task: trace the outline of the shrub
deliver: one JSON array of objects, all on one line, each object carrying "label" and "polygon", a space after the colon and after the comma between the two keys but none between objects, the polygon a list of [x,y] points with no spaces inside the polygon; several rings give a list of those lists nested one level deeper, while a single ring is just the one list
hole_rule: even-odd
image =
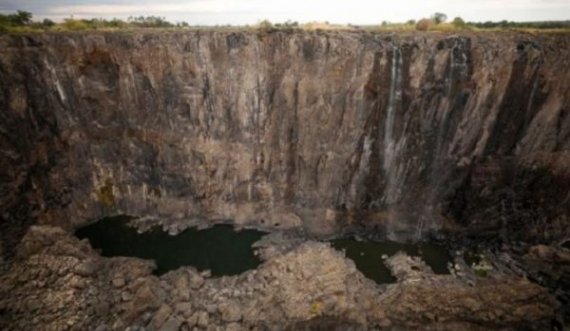
[{"label": "shrub", "polygon": [[97,188],[96,193],[95,191],[98,201],[106,207],[110,208],[114,206],[115,200],[112,181],[110,179],[106,179],[103,184],[103,185]]},{"label": "shrub", "polygon": [[174,25],[167,21],[164,17],[152,16],[141,16],[137,17],[129,17],[128,20],[132,25],[141,27],[150,28],[162,28],[171,27]]},{"label": "shrub", "polygon": [[51,27],[55,25],[55,24],[56,23],[51,20],[46,18],[42,21],[42,25],[45,27]]},{"label": "shrub", "polygon": [[0,14],[0,32],[4,32],[8,31],[12,28],[17,27],[22,27],[32,24],[32,13],[18,10],[16,14],[7,14],[9,15]]},{"label": "shrub", "polygon": [[312,316],[316,316],[320,314],[321,313],[323,308],[323,304],[317,300],[310,305],[310,313]]},{"label": "shrub", "polygon": [[437,12],[432,15],[432,20],[436,25],[445,22],[447,19],[447,15],[443,13]]},{"label": "shrub", "polygon": [[283,27],[288,28],[295,28],[299,27],[299,23],[296,21],[287,20],[284,24],[283,22]]},{"label": "shrub", "polygon": [[419,20],[416,25],[416,30],[421,31],[427,31],[430,27],[432,25],[432,21],[430,19],[424,18],[420,20]]},{"label": "shrub", "polygon": [[464,20],[460,17],[457,17],[453,19],[452,24],[454,27],[462,29],[465,28],[466,24]]},{"label": "shrub", "polygon": [[71,18],[67,19],[65,19],[63,25],[66,29],[73,30],[85,30],[89,28],[89,27],[88,23],[82,20],[78,20]]},{"label": "shrub", "polygon": [[22,26],[31,23],[32,19],[32,14],[29,12],[18,10],[16,14],[10,15],[9,16],[11,19],[13,24],[17,26]]},{"label": "shrub", "polygon": [[258,24],[258,28],[261,30],[271,30],[273,28],[273,24],[268,20],[267,19],[262,21]]}]

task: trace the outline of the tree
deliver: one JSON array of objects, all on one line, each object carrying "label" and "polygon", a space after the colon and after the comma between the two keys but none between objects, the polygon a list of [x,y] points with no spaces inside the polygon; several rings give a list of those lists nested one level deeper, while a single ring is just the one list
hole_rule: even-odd
[{"label": "tree", "polygon": [[32,13],[18,10],[16,14],[7,14],[9,15],[0,14],[0,32],[5,32],[10,30],[11,28],[24,26],[32,24]]},{"label": "tree", "polygon": [[10,15],[14,25],[25,25],[31,23],[32,19],[32,15],[30,12],[18,10],[16,14],[12,15]]},{"label": "tree", "polygon": [[[287,20],[284,24],[283,22],[283,26],[287,28],[295,28],[299,26],[297,25],[299,25],[297,21],[295,21]],[[325,24],[328,24],[326,21]]]},{"label": "tree", "polygon": [[416,30],[421,31],[427,31],[431,25],[432,24],[432,20],[425,18],[423,18],[418,21],[416,25]]},{"label": "tree", "polygon": [[464,28],[466,25],[465,21],[460,17],[455,17],[452,22],[453,25],[457,28]]},{"label": "tree", "polygon": [[152,16],[142,16],[134,17],[130,16],[128,20],[130,24],[135,26],[149,28],[162,28],[171,27],[174,25],[167,21],[164,17]]},{"label": "tree", "polygon": [[42,21],[42,25],[45,27],[51,27],[55,25],[55,22],[47,18]]},{"label": "tree", "polygon": [[447,15],[443,13],[437,12],[432,15],[432,20],[435,24],[439,24],[445,22],[447,19]]},{"label": "tree", "polygon": [[268,20],[266,19],[258,23],[258,27],[260,30],[264,30],[266,31],[274,29],[273,28],[273,24]]},{"label": "tree", "polygon": [[11,27],[17,27],[27,25],[32,23],[32,13],[18,10],[16,14],[10,14],[6,15],[0,14],[0,24],[3,28],[1,30],[6,31]]}]

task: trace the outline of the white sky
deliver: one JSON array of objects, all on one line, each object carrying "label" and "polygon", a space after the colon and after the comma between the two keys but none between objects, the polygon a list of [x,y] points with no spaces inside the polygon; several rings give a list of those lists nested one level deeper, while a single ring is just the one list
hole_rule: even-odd
[{"label": "white sky", "polygon": [[290,20],[302,22],[311,21],[328,21],[336,23],[377,24],[383,21],[399,22],[429,16],[435,12],[445,12],[449,18],[460,16],[469,21],[498,21],[503,19],[521,21],[554,20],[570,20],[570,0],[389,0],[356,0],[344,1],[322,0],[174,0],[45,0],[0,0],[0,12],[9,12],[18,9],[31,11],[37,19],[47,17],[57,20],[68,17],[85,18],[98,17],[111,18],[116,17],[125,19],[130,16],[149,15],[162,16],[173,22],[186,21],[192,24],[214,25],[219,24],[253,24],[265,18],[275,22]]}]

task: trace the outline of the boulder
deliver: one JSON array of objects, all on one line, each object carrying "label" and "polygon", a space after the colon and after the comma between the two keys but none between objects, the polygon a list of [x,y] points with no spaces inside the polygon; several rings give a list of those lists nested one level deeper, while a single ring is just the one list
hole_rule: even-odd
[{"label": "boulder", "polygon": [[241,310],[237,303],[226,303],[228,304],[224,304],[220,305],[219,310],[221,314],[222,318],[223,321],[228,322],[236,322],[240,320],[242,316]]}]

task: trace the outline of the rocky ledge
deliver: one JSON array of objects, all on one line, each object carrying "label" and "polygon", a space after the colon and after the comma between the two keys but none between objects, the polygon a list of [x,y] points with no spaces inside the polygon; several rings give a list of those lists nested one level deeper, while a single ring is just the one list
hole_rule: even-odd
[{"label": "rocky ledge", "polygon": [[208,273],[185,267],[158,277],[151,274],[155,264],[150,261],[125,257],[103,258],[85,240],[81,241],[60,228],[45,226],[32,226],[21,243],[16,259],[8,270],[0,276],[0,330],[297,330],[301,329],[376,330],[546,330],[557,317],[558,303],[545,289],[524,279],[497,275],[468,282],[451,275],[436,275],[425,270],[421,262],[399,254],[385,262],[400,281],[394,284],[380,286],[364,277],[351,261],[325,243],[307,241],[286,252],[275,251],[260,267],[237,276],[211,277]]}]

